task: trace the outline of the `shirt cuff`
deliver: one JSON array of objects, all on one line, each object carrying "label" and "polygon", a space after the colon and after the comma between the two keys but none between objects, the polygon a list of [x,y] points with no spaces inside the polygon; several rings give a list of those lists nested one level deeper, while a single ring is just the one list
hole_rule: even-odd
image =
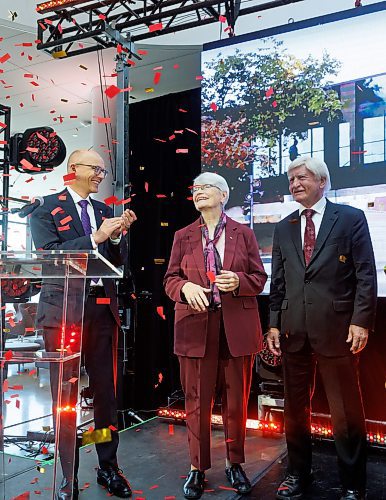
[{"label": "shirt cuff", "polygon": [[90,238],[93,249],[95,250],[99,247],[98,246],[96,243],[92,234],[90,234]]},{"label": "shirt cuff", "polygon": [[110,239],[109,237],[111,243],[114,245],[119,245],[119,244],[121,240],[122,235],[118,236],[120,237],[114,239],[110,237]]}]

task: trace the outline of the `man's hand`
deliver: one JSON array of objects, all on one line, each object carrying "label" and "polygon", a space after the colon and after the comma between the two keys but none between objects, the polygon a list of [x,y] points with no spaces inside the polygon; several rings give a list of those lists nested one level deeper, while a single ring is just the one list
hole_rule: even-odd
[{"label": "man's hand", "polygon": [[205,294],[211,292],[211,289],[204,288],[199,285],[195,284],[191,282],[186,282],[181,290],[191,308],[197,311],[205,311],[209,304],[208,298]]},{"label": "man's hand", "polygon": [[121,227],[117,230],[112,233],[110,237],[114,239],[120,238],[119,237],[123,231],[128,230],[133,223],[137,220],[136,214],[132,210],[128,209],[123,212],[123,213],[120,218],[121,220]]},{"label": "man's hand", "polygon": [[364,349],[367,343],[368,337],[368,329],[355,325],[351,324],[349,327],[349,333],[346,342],[349,343],[353,342],[350,350],[354,354],[358,353]]},{"label": "man's hand", "polygon": [[239,287],[239,278],[237,274],[231,271],[221,270],[220,275],[216,275],[215,279],[215,283],[220,291],[225,292],[232,292]]},{"label": "man's hand", "polygon": [[[109,238],[117,238],[121,233],[121,229],[122,221],[121,217],[112,217],[114,218],[105,219],[102,223],[98,230],[93,233],[94,240],[97,245],[104,242]],[[117,233],[118,231],[118,236],[113,236]]]},{"label": "man's hand", "polygon": [[270,328],[267,334],[267,342],[269,349],[274,355],[279,356],[281,355],[280,342],[280,331],[276,328]]}]

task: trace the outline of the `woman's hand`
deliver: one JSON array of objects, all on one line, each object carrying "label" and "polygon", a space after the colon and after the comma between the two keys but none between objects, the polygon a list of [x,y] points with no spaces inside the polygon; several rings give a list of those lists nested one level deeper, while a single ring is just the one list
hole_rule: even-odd
[{"label": "woman's hand", "polygon": [[215,279],[215,283],[220,291],[225,292],[232,292],[239,287],[239,278],[237,274],[231,271],[221,270],[221,275],[216,275]]},{"label": "woman's hand", "polygon": [[186,282],[181,290],[185,297],[190,307],[195,310],[204,312],[209,305],[208,297],[204,294],[211,292],[211,289],[204,288],[199,285],[195,284],[191,282]]}]

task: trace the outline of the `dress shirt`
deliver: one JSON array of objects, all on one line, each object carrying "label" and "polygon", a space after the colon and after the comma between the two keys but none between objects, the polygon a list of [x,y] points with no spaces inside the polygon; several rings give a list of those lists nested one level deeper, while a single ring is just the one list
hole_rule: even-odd
[{"label": "dress shirt", "polygon": [[[317,237],[325,210],[326,204],[326,198],[323,196],[320,200],[311,207],[315,212],[312,218],[315,228],[315,241]],[[307,207],[300,205],[299,209],[299,213],[301,221],[301,229],[302,249],[304,245],[304,236],[306,224],[306,218],[303,213]]]}]

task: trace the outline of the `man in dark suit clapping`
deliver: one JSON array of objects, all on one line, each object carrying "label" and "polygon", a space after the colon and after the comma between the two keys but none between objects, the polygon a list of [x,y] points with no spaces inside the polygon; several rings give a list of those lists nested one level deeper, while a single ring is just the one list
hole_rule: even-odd
[{"label": "man in dark suit clapping", "polygon": [[[113,217],[111,208],[105,204],[90,198],[90,194],[98,192],[99,186],[108,173],[100,155],[94,151],[78,150],[69,155],[68,172],[76,175],[69,187],[60,193],[47,196],[43,205],[34,211],[31,218],[31,231],[36,249],[72,251],[96,250],[115,266],[121,266],[127,258],[127,246],[121,232],[127,230],[136,219],[134,212],[126,209],[121,217]],[[109,493],[124,498],[132,496],[130,486],[118,467],[117,458],[118,439],[115,388],[115,365],[119,319],[114,280],[105,279],[86,284],[86,301],[84,307],[83,335],[82,350],[93,396],[95,429],[111,429],[111,441],[96,444],[99,463],[96,481],[108,489]],[[46,352],[56,352],[60,346],[60,328],[63,303],[63,280],[55,279],[43,283],[41,293],[36,322],[44,332]],[[61,417],[59,449],[64,478],[56,498],[63,500],[78,497],[77,469],[78,465],[78,448],[75,457],[75,471],[73,472],[73,455],[69,443],[74,436],[76,421],[75,414]],[[58,396],[57,375],[54,365],[51,370],[51,386],[54,408],[54,421]],[[69,400],[76,405],[77,395],[71,386]],[[69,217],[68,229],[63,230],[62,220]],[[110,299],[103,304],[96,299],[103,297]],[[83,305],[77,304],[80,311]]]},{"label": "man in dark suit clapping", "polygon": [[366,478],[366,429],[358,373],[359,352],[366,346],[369,330],[373,328],[376,304],[376,272],[372,245],[364,212],[354,207],[330,203],[323,194],[330,189],[329,173],[325,162],[309,157],[300,157],[293,161],[288,168],[289,188],[294,200],[300,204],[300,208],[276,225],[274,236],[272,262],[272,277],[270,297],[270,329],[268,335],[268,345],[275,355],[282,354],[285,391],[285,406],[284,417],[288,454],[288,474],[277,490],[276,499],[300,499],[311,480],[311,403],[316,363],[319,369],[328,400],[332,420],[340,477],[343,489],[341,500],[356,500],[365,498]]}]

